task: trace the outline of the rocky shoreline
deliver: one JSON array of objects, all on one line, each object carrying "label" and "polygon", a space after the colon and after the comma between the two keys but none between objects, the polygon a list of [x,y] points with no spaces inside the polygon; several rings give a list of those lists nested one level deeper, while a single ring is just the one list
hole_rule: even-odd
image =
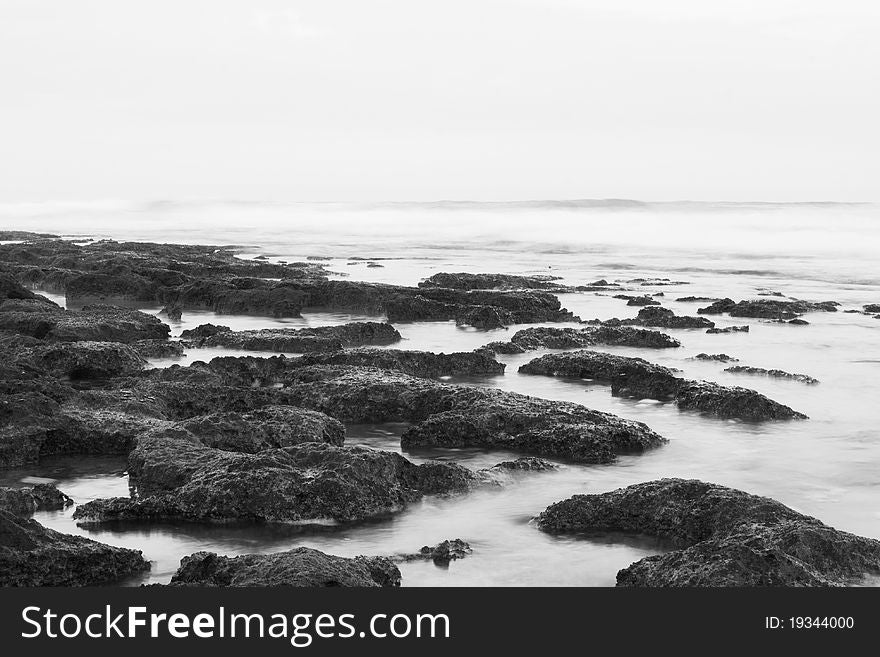
[{"label": "rocky shoreline", "polygon": [[[0,469],[33,466],[48,456],[117,455],[126,458],[131,496],[94,499],[77,505],[72,515],[82,528],[163,523],[346,525],[391,518],[427,499],[474,495],[476,490],[520,486],[519,477],[541,477],[564,465],[605,464],[662,447],[668,440],[643,423],[573,403],[535,397],[473,383],[505,375],[504,357],[551,349],[517,368],[523,374],[584,379],[610,386],[613,396],[659,400],[718,418],[760,422],[807,419],[805,415],[754,390],[682,378],[675,369],[596,348],[678,349],[691,329],[720,333],[749,329],[715,326],[707,314],[798,322],[805,312],[836,312],[839,303],[773,299],[750,301],[688,297],[680,301],[713,302],[693,316],[679,316],[661,305],[662,292],[646,294],[643,287],[685,284],[663,278],[567,285],[548,275],[436,273],[413,287],[332,279],[323,261],[281,263],[237,258],[234,248],[103,241],[76,244],[46,235],[14,233],[19,243],[0,245]],[[619,585],[841,585],[880,568],[880,543],[835,530],[768,499],[696,481],[660,480],[601,495],[577,496],[549,507],[534,522],[545,533],[620,532],[656,536],[672,542],[676,549],[638,562],[618,574]],[[50,484],[0,489],[0,586],[83,586],[126,582],[151,567],[143,553],[53,531],[29,517],[46,509],[62,513],[76,502]],[[228,557],[204,551],[184,556],[171,586],[400,586],[399,563],[425,559],[444,566],[471,553],[471,545],[457,538],[407,554],[345,558],[302,547],[276,553]],[[444,353],[398,348],[404,322],[444,321],[480,331],[520,324],[571,323],[575,326],[530,326],[471,351]],[[412,460],[399,453],[346,444],[346,424],[403,423],[399,444],[405,452],[470,449],[523,455],[489,467],[469,468],[447,459]],[[329,326],[235,330],[222,324],[200,324],[171,340],[172,324],[193,310],[282,318],[299,317],[305,308],[356,313],[377,318]],[[635,318],[579,321],[556,294],[611,293],[640,308]],[[151,369],[148,359],[179,358],[190,350],[221,348],[266,353]],[[733,365],[724,371],[815,383],[811,376]],[[737,360],[727,355],[699,353],[695,359],[725,363]],[[66,295],[66,310],[35,290]],[[160,307],[160,317],[141,310]]]}]

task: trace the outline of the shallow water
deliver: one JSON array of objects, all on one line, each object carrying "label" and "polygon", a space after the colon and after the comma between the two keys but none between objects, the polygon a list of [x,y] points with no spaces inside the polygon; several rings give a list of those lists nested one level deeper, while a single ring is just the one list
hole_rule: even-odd
[{"label": "shallow water", "polygon": [[[599,492],[663,476],[695,477],[769,496],[841,529],[880,539],[880,410],[880,321],[868,315],[839,312],[807,314],[808,327],[714,316],[717,325],[749,324],[750,333],[711,335],[695,330],[669,330],[684,346],[668,350],[606,349],[682,369],[685,376],[754,388],[811,416],[808,421],[753,424],[713,419],[678,411],[673,405],[613,398],[607,385],[518,374],[517,367],[545,352],[499,357],[508,366],[504,376],[455,382],[467,385],[494,386],[541,397],[572,401],[644,422],[671,440],[667,446],[605,466],[564,465],[558,472],[519,475],[500,487],[451,498],[430,498],[392,518],[346,528],[196,526],[77,528],[69,511],[37,514],[37,519],[50,527],[142,550],[155,565],[144,581],[167,582],[182,556],[201,549],[225,553],[272,552],[303,544],[341,555],[406,553],[457,536],[471,542],[475,553],[443,570],[429,563],[401,564],[405,585],[612,585],[617,570],[663,546],[640,537],[554,538],[537,531],[528,521],[550,503],[580,492]],[[297,261],[309,255],[329,256],[328,269],[357,279],[412,284],[438,271],[552,273],[572,284],[641,277],[668,277],[688,284],[642,289],[664,292],[663,306],[692,315],[701,304],[674,302],[679,295],[750,298],[765,288],[803,299],[840,301],[845,310],[880,301],[880,213],[877,206],[648,205],[640,208],[594,207],[564,209],[536,206],[292,206],[171,204],[159,206],[0,208],[0,218],[8,229],[51,231],[121,239],[241,245],[242,256]],[[28,475],[50,476],[79,503],[99,497],[129,494],[124,459],[51,459],[27,470],[0,473],[4,482],[15,482]],[[405,339],[393,348],[462,351],[505,338],[521,327],[485,332],[437,322],[396,325]],[[234,329],[337,324],[367,317],[312,311],[295,320],[189,312],[172,327],[174,336],[203,322],[226,324]],[[585,319],[634,316],[638,310],[604,293],[560,294],[563,305]],[[697,352],[728,353],[744,364],[808,374],[820,380],[818,385],[722,372],[728,364],[690,360]],[[403,425],[349,426],[347,442],[398,451]],[[468,450],[405,452],[414,461],[440,457],[479,469],[513,455]],[[181,360],[153,361],[155,367],[246,352],[194,348]],[[349,263],[352,256],[383,258],[380,269]]]}]

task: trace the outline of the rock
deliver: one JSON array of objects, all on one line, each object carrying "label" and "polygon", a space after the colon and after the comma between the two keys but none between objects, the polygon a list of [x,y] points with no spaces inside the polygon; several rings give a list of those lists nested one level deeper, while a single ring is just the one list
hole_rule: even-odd
[{"label": "rock", "polygon": [[679,342],[670,336],[656,331],[617,326],[608,326],[602,325],[587,328],[535,327],[518,331],[512,336],[509,343],[499,342],[490,343],[483,347],[497,353],[520,353],[541,348],[558,349],[568,349],[599,345],[628,346],[650,348],[668,348],[681,346]]},{"label": "rock", "polygon": [[116,520],[218,522],[230,521],[316,523],[351,522],[393,514],[426,495],[467,491],[476,479],[472,472],[460,466],[440,463],[415,465],[398,454],[357,447],[343,447],[311,442],[275,449],[267,449],[253,454],[224,451],[207,447],[188,431],[175,430],[157,432],[139,437],[137,449],[130,456],[129,469],[139,499],[117,498],[92,501],[77,508],[74,515],[80,522],[97,523]]},{"label": "rock", "polygon": [[625,320],[621,323],[657,327],[682,329],[699,328],[711,328],[715,326],[714,322],[701,317],[677,316],[669,309],[658,307],[646,307],[639,311],[638,315],[635,319]]},{"label": "rock", "polygon": [[36,295],[32,292],[24,287],[16,281],[14,277],[9,274],[4,272],[0,272],[0,299],[35,299]]},{"label": "rock", "polygon": [[659,302],[648,296],[637,296],[629,298],[626,306],[660,306]]},{"label": "rock", "polygon": [[183,357],[185,348],[182,342],[174,340],[141,340],[129,344],[142,358],[155,359],[164,359],[179,358]]},{"label": "rock", "polygon": [[712,383],[678,378],[672,369],[653,364],[645,360],[586,350],[572,352],[549,354],[533,360],[519,368],[520,373],[588,379],[611,385],[612,395],[642,399],[672,400],[681,410],[696,410],[722,418],[736,418],[749,421],[758,421],[782,419],[803,419],[807,417],[754,391],[737,387],[727,387]]},{"label": "rock", "polygon": [[455,321],[458,326],[471,326],[478,329],[487,330],[505,328],[514,321],[512,314],[502,309],[492,306],[478,306],[476,307],[468,308],[456,314]]},{"label": "rock", "polygon": [[438,273],[419,283],[419,288],[448,288],[462,290],[519,289],[555,290],[564,287],[556,283],[562,277],[552,276],[525,276],[502,274],[439,273]]},{"label": "rock", "polygon": [[839,531],[770,499],[756,496],[737,490],[694,480],[660,479],[597,495],[578,495],[550,506],[536,520],[539,529],[551,533],[599,534],[607,532],[650,535],[669,541],[675,549],[668,553],[645,558],[620,571],[617,576],[618,586],[822,586],[850,584],[866,574],[880,572],[880,542]]},{"label": "rock", "polygon": [[170,585],[217,586],[257,586],[334,587],[338,586],[357,587],[400,586],[401,574],[391,560],[383,557],[363,557],[347,558],[331,555],[310,548],[300,547],[283,552],[270,554],[250,554],[233,557],[220,556],[211,552],[198,552],[183,558],[180,567],[172,577]]},{"label": "rock", "polygon": [[256,453],[270,448],[285,447],[306,442],[319,442],[340,446],[344,443],[345,429],[339,421],[319,412],[288,406],[270,406],[262,407],[248,413],[222,412],[198,416],[182,421],[179,425],[199,438],[201,444],[218,449],[249,453]]},{"label": "rock", "polygon": [[474,351],[482,351],[488,354],[516,354],[525,353],[526,350],[522,347],[512,342],[500,341],[494,341]]},{"label": "rock", "polygon": [[16,516],[26,518],[41,510],[59,510],[73,504],[73,500],[51,484],[37,484],[30,487],[16,488],[0,487],[0,508]]},{"label": "rock", "polygon": [[787,323],[793,325],[807,325],[810,323],[807,321],[799,318],[795,318],[788,321]]},{"label": "rock", "polygon": [[227,326],[217,325],[209,323],[200,325],[195,328],[182,331],[180,336],[182,340],[201,341],[224,332],[232,332],[231,328]]},{"label": "rock", "polygon": [[504,461],[492,466],[491,470],[500,470],[512,472],[538,472],[558,469],[558,466],[543,459],[535,457],[521,457],[514,460]]},{"label": "rock", "polygon": [[143,557],[140,551],[114,547],[77,536],[63,534],[44,527],[35,521],[22,519],[0,508],[0,586],[91,586],[112,584],[149,569],[150,565]]},{"label": "rock", "polygon": [[384,268],[384,265],[374,262],[368,262],[366,266],[368,267],[366,268]]},{"label": "rock", "polygon": [[47,344],[32,348],[23,357],[37,368],[57,376],[68,377],[72,379],[93,379],[132,375],[141,371],[147,363],[144,359],[133,347],[117,342],[100,342],[81,341],[75,342]]},{"label": "rock", "polygon": [[182,317],[182,307],[177,303],[171,303],[168,304],[161,309],[159,314],[165,314],[170,320],[175,321],[181,321]]},{"label": "rock", "polygon": [[749,332],[750,328],[747,324],[743,326],[730,326],[722,328],[711,328],[706,331],[707,334],[720,334],[740,332]]},{"label": "rock", "polygon": [[322,411],[343,421],[356,423],[409,422],[414,424],[402,435],[401,443],[404,448],[429,447],[503,449],[532,455],[556,457],[581,462],[610,462],[617,454],[640,452],[663,444],[665,440],[642,423],[630,421],[575,404],[539,399],[495,389],[455,386],[372,368],[342,367],[308,367],[296,371],[286,391],[292,404]]},{"label": "rock", "polygon": [[701,302],[714,303],[722,300],[718,298],[709,297],[689,296],[684,297],[680,297],[675,300],[678,302]]},{"label": "rock", "polygon": [[48,239],[59,239],[58,235],[42,233],[37,233],[28,231],[2,230],[0,233],[0,241],[16,241],[20,240],[24,241]]},{"label": "rock", "polygon": [[335,351],[344,347],[364,345],[386,345],[402,340],[399,333],[391,324],[374,322],[356,322],[343,325],[297,329],[289,328],[280,328],[238,331],[218,331],[197,341],[197,347],[221,347],[247,350],[289,352]]},{"label": "rock", "polygon": [[431,560],[434,564],[443,567],[447,567],[451,561],[464,558],[473,552],[472,547],[466,542],[457,538],[458,539],[445,540],[434,546],[424,546],[416,553],[399,555],[395,558],[402,561]]},{"label": "rock", "polygon": [[726,354],[714,354],[700,353],[693,357],[697,360],[727,362],[738,362],[738,359],[732,357]]},{"label": "rock", "polygon": [[868,304],[863,306],[865,312],[871,314],[876,313],[880,313],[880,304]]},{"label": "rock", "polygon": [[109,306],[87,306],[75,311],[64,311],[56,306],[37,301],[31,308],[26,310],[18,309],[6,311],[0,306],[0,330],[6,330],[54,342],[93,341],[131,342],[148,339],[167,339],[171,329],[156,317],[134,310]]},{"label": "rock", "polygon": [[793,374],[777,369],[768,369],[756,367],[742,366],[733,366],[725,369],[724,371],[729,373],[759,375],[792,380],[808,384],[819,384],[818,380],[810,376],[803,374]]},{"label": "rock", "polygon": [[735,302],[731,299],[727,298],[716,302],[707,307],[698,309],[699,314],[715,314],[727,312],[733,317],[749,317],[771,319],[792,319],[803,313],[810,312],[835,312],[840,304],[832,301],[824,302],[811,302],[799,300],[786,301],[775,299],[763,299],[759,300]]},{"label": "rock", "polygon": [[133,304],[141,303],[148,304],[154,301],[158,289],[155,283],[144,277],[129,271],[110,274],[91,272],[75,274],[67,278],[64,285],[66,299],[68,306],[99,303],[108,304]]}]

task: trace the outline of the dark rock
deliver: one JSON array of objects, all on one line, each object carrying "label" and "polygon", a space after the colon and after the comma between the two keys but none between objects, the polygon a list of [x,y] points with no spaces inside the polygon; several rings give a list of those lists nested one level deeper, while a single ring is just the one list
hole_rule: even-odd
[{"label": "dark rock", "polygon": [[355,322],[343,325],[296,329],[290,328],[280,328],[239,331],[218,331],[200,340],[196,344],[201,347],[218,347],[233,348],[245,350],[289,352],[335,351],[344,347],[364,345],[386,345],[399,341],[402,337],[391,324],[374,322]]},{"label": "dark rock", "polygon": [[234,557],[221,556],[211,552],[198,552],[183,558],[179,568],[171,580],[171,585],[262,587],[266,586],[327,587],[343,586],[348,587],[400,586],[401,574],[391,560],[383,557],[363,557],[347,558],[331,555],[310,548],[300,547],[285,552],[269,554],[251,554]]},{"label": "dark rock", "polygon": [[618,586],[822,586],[851,584],[866,574],[880,572],[880,542],[839,531],[770,499],[751,495],[741,491],[695,480],[661,479],[598,495],[578,495],[550,506],[536,520],[539,529],[552,533],[570,533],[592,535],[614,532],[655,536],[669,541],[676,549],[665,554],[645,558],[620,571],[617,576]]},{"label": "dark rock", "polygon": [[182,307],[177,303],[172,302],[163,307],[160,311],[160,314],[165,314],[170,320],[175,321],[180,321],[182,318]]},{"label": "dark rock", "polygon": [[217,325],[209,323],[200,325],[195,328],[182,331],[180,336],[182,340],[201,341],[216,335],[226,332],[232,332],[231,328],[227,326]]},{"label": "dark rock", "polygon": [[129,344],[142,358],[159,359],[179,358],[183,357],[185,348],[183,342],[172,340],[141,340]]},{"label": "dark rock", "polygon": [[573,352],[549,354],[533,360],[519,368],[520,373],[588,379],[611,385],[612,395],[642,399],[672,400],[681,410],[696,410],[722,418],[737,418],[749,421],[785,419],[802,419],[807,417],[754,391],[737,387],[727,387],[712,383],[677,378],[672,369],[654,364],[639,358],[632,358],[599,352],[583,350]]},{"label": "dark rock", "polygon": [[818,380],[807,375],[801,374],[793,374],[777,369],[768,369],[756,367],[742,366],[731,366],[723,371],[733,373],[759,375],[792,380],[808,384],[819,384]]},{"label": "dark rock", "polygon": [[448,567],[451,561],[464,558],[473,552],[472,548],[468,543],[460,539],[454,539],[450,540],[445,540],[434,546],[423,546],[418,553],[399,555],[396,558],[402,561],[428,560],[433,561],[435,565]]},{"label": "dark rock", "polygon": [[865,312],[871,314],[876,313],[880,313],[880,304],[868,304],[863,306]]},{"label": "dark rock", "polygon": [[0,508],[0,586],[90,586],[112,584],[148,569],[149,565],[140,551],[114,547],[77,536],[62,534],[44,527],[35,521],[22,519]]},{"label": "dark rock", "polygon": [[0,272],[0,299],[34,299],[36,295],[19,284],[12,276],[4,272]]},{"label": "dark rock", "polygon": [[494,342],[484,346],[496,353],[516,353],[543,348],[556,349],[566,349],[579,348],[601,344],[616,346],[627,346],[651,348],[668,348],[681,346],[679,342],[668,335],[655,331],[619,326],[609,326],[602,325],[588,328],[535,327],[518,331],[511,337],[510,343]]},{"label": "dark rock", "polygon": [[297,370],[295,380],[285,390],[292,404],[318,410],[345,421],[358,423],[407,422],[415,423],[402,435],[401,444],[405,447],[477,447],[507,450],[536,455],[557,457],[580,462],[607,462],[613,460],[616,454],[638,452],[661,445],[666,441],[643,424],[586,408],[577,404],[539,399],[495,389],[455,386],[371,368],[339,367],[312,367]]},{"label": "dark rock", "polygon": [[31,308],[26,310],[18,309],[6,311],[0,306],[0,330],[6,330],[50,341],[64,342],[83,341],[97,341],[130,342],[148,339],[167,339],[171,329],[154,316],[134,310],[107,306],[88,306],[76,311],[65,311],[54,305],[50,306],[42,302],[36,302]]},{"label": "dark rock", "polygon": [[713,328],[715,323],[702,317],[676,316],[674,312],[668,309],[659,307],[647,307],[640,310],[636,318],[629,320],[624,320],[624,323],[646,326],[681,329],[700,328]]},{"label": "dark rock", "polygon": [[726,354],[714,354],[700,353],[693,357],[697,360],[727,362],[738,362],[738,359],[732,357]]},{"label": "dark rock", "polygon": [[706,331],[707,334],[720,334],[740,332],[749,332],[750,328],[747,324],[743,326],[730,326],[722,328],[711,328]]},{"label": "dark rock", "polygon": [[659,302],[648,296],[637,296],[629,298],[626,306],[653,306],[651,305],[660,306]]},{"label": "dark rock", "polygon": [[59,510],[73,504],[73,500],[65,494],[60,491],[52,484],[37,484],[30,487],[16,488],[0,487],[0,508],[16,516],[26,518],[41,510]]},{"label": "dark rock", "polygon": [[32,348],[23,357],[37,368],[57,376],[69,377],[73,379],[93,379],[136,374],[144,368],[146,362],[135,349],[128,345],[116,342],[98,342],[81,341],[77,342],[53,343]]},{"label": "dark rock", "polygon": [[807,325],[810,323],[807,321],[799,318],[795,318],[788,321],[787,323],[793,325]]},{"label": "dark rock", "polygon": [[490,354],[517,354],[524,353],[526,350],[522,347],[512,342],[498,341],[494,341],[478,349],[478,351],[483,351]]},{"label": "dark rock", "polygon": [[476,480],[472,472],[460,466],[440,463],[415,465],[398,454],[357,447],[345,447],[309,442],[278,449],[267,449],[254,454],[225,451],[208,447],[191,433],[180,429],[160,431],[141,436],[130,458],[129,468],[138,499],[117,498],[92,501],[77,508],[74,515],[81,522],[182,520],[199,522],[236,521],[315,523],[356,521],[397,512],[426,495],[467,491]]},{"label": "dark rock", "polygon": [[419,283],[419,288],[430,288],[437,287],[464,290],[515,289],[528,289],[553,290],[564,287],[555,282],[561,277],[551,276],[526,276],[502,274],[439,273]]},{"label": "dark rock", "polygon": [[799,300],[786,301],[775,299],[766,299],[735,302],[728,298],[714,303],[707,307],[698,309],[699,314],[717,314],[727,312],[733,317],[748,317],[770,319],[792,319],[803,313],[820,311],[827,312],[835,312],[839,304],[833,301],[823,302],[811,302]]},{"label": "dark rock", "polygon": [[690,296],[686,296],[677,298],[676,301],[681,302],[701,302],[714,303],[722,300],[718,298],[708,297]]}]

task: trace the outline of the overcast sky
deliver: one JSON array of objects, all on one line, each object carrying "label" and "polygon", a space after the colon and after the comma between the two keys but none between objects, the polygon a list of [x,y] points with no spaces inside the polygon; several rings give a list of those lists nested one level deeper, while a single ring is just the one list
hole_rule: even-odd
[{"label": "overcast sky", "polygon": [[388,200],[595,198],[770,200],[880,200],[880,2],[869,0],[181,0],[0,0],[0,201],[119,199]]}]

